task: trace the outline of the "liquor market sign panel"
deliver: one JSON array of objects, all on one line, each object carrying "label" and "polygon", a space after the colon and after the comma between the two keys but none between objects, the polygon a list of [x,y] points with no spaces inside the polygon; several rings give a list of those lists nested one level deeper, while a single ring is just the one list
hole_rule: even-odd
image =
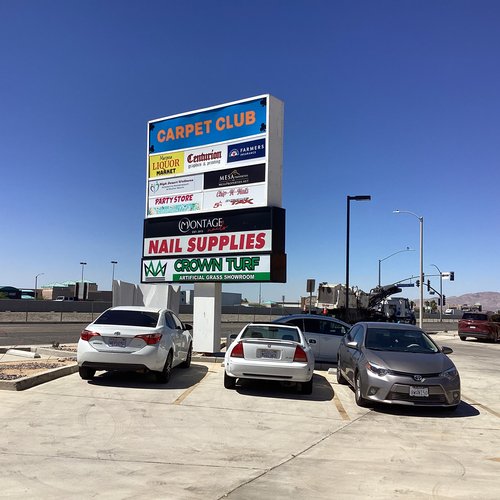
[{"label": "liquor market sign panel", "polygon": [[143,255],[141,276],[143,282],[210,282],[261,281],[286,282],[285,225],[285,211],[281,208],[282,174],[283,103],[269,95],[263,95],[239,101],[150,121],[148,127],[146,214],[144,224]]}]

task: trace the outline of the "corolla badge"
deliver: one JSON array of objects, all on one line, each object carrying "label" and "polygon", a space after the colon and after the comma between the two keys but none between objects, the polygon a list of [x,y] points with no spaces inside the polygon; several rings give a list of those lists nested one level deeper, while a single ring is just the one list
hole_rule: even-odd
[{"label": "corolla badge", "polygon": [[414,375],[413,378],[415,381],[422,381],[423,379],[424,378],[420,375]]},{"label": "corolla badge", "polygon": [[120,331],[116,331],[115,330],[114,335],[121,335],[121,332]]}]

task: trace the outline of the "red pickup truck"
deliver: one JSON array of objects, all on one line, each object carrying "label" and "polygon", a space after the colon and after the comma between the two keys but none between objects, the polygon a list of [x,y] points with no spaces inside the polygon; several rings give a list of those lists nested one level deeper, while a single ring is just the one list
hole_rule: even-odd
[{"label": "red pickup truck", "polygon": [[500,314],[496,314],[489,312],[465,312],[458,324],[458,333],[461,340],[464,341],[469,337],[486,340],[493,342],[500,340]]}]

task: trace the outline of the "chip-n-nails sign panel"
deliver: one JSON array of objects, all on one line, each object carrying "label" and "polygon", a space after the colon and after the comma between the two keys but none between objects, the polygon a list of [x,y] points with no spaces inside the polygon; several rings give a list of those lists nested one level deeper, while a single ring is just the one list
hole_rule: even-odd
[{"label": "chip-n-nails sign panel", "polygon": [[[209,212],[215,210],[239,210],[243,208],[263,206],[281,206],[282,180],[283,103],[270,95],[263,95],[243,100],[150,121],[148,125],[148,161],[147,169],[148,187],[146,197],[146,218],[171,216],[183,212]],[[171,193],[155,193],[150,186],[156,186],[153,181],[163,181],[179,179],[179,186],[185,186],[185,190],[174,191],[193,195],[191,202],[183,204],[172,202],[167,206],[158,199],[159,194]],[[205,174],[203,186],[198,183],[189,191],[188,187],[194,175]],[[214,192],[214,188],[241,185],[248,186],[231,192]],[[223,200],[214,198],[228,198]]]},{"label": "chip-n-nails sign panel", "polygon": [[142,259],[142,282],[147,283],[180,282],[192,283],[197,282],[286,282],[286,255],[274,255],[246,255],[224,256],[194,257],[183,257],[168,259]]}]

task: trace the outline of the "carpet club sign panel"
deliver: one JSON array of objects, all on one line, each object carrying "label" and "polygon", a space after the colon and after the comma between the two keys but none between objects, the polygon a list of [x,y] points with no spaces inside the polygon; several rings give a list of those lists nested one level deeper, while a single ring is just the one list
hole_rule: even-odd
[{"label": "carpet club sign panel", "polygon": [[142,275],[143,282],[250,281],[265,281],[284,282],[286,277],[285,232],[285,211],[281,209],[283,104],[269,94],[219,106],[159,119],[149,122],[146,211],[143,247]]},{"label": "carpet club sign panel", "polygon": [[[146,218],[171,216],[186,213],[210,212],[216,210],[238,210],[252,207],[281,205],[281,176],[283,104],[269,94],[219,106],[156,120],[149,122],[148,149],[148,181]],[[166,190],[165,183],[174,179],[180,181]],[[175,192],[185,196],[177,197],[164,196]],[[158,183],[163,183],[162,193],[157,192]],[[220,189],[230,186],[234,188],[229,190]]]}]

